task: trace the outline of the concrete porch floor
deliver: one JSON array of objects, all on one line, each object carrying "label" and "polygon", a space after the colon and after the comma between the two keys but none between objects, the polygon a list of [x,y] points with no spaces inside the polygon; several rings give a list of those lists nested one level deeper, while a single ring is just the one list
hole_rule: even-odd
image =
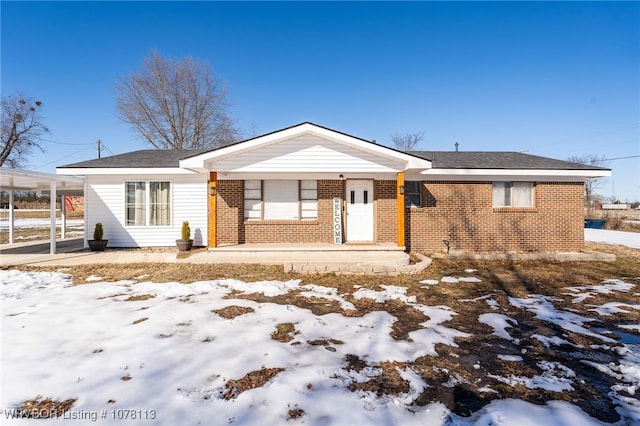
[{"label": "concrete porch floor", "polygon": [[303,273],[370,274],[392,275],[417,273],[430,265],[430,259],[425,258],[419,264],[410,264],[409,257],[404,251],[404,247],[389,245],[279,244],[235,245],[206,250],[196,250],[185,253],[170,250],[156,251],[129,249],[108,249],[104,252],[93,252],[83,249],[82,238],[58,242],[59,253],[54,255],[48,254],[49,241],[8,245],[0,246],[0,265],[6,266],[32,265],[63,266],[87,264],[128,263],[230,263],[283,265],[285,271]]}]

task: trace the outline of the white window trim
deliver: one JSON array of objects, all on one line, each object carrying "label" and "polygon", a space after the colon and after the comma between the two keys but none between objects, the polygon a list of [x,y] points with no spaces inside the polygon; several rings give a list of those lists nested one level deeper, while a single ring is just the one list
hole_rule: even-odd
[{"label": "white window trim", "polygon": [[[156,229],[171,228],[173,224],[174,201],[173,199],[174,195],[173,184],[172,180],[143,180],[133,179],[123,181],[123,197],[124,201],[123,216],[123,223],[126,228],[146,229],[144,228]],[[168,182],[169,184],[170,198],[169,203],[170,207],[169,224],[165,225],[150,225],[151,219],[151,197],[150,184],[153,182]],[[135,182],[145,182],[145,225],[131,225],[127,223],[127,183],[132,183]]]}]

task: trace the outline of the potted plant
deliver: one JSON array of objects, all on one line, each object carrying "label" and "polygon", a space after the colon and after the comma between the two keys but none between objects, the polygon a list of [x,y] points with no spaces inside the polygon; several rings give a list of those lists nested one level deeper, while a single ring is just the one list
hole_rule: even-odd
[{"label": "potted plant", "polygon": [[193,241],[190,237],[191,233],[188,220],[182,223],[181,235],[181,239],[175,241],[179,251],[190,251],[193,245]]},{"label": "potted plant", "polygon": [[93,235],[93,240],[88,240],[89,247],[91,251],[103,251],[107,248],[108,240],[103,240],[103,234],[104,232],[102,223],[96,223]]}]

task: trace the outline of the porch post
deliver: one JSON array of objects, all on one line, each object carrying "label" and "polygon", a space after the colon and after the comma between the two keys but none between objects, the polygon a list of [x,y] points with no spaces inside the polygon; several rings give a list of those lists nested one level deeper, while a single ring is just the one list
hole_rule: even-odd
[{"label": "porch post", "polygon": [[405,246],[405,216],[404,193],[404,172],[398,172],[397,175],[397,246]]},{"label": "porch post", "polygon": [[208,207],[209,224],[208,241],[208,247],[213,248],[217,247],[217,203],[217,172],[210,172],[209,182]]}]

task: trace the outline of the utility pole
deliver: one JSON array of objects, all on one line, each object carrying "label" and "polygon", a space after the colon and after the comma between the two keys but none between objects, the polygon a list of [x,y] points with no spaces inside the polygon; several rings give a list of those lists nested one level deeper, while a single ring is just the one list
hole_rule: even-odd
[{"label": "utility pole", "polygon": [[97,158],[100,159],[101,157],[101,141],[99,140],[96,141],[97,149]]}]

